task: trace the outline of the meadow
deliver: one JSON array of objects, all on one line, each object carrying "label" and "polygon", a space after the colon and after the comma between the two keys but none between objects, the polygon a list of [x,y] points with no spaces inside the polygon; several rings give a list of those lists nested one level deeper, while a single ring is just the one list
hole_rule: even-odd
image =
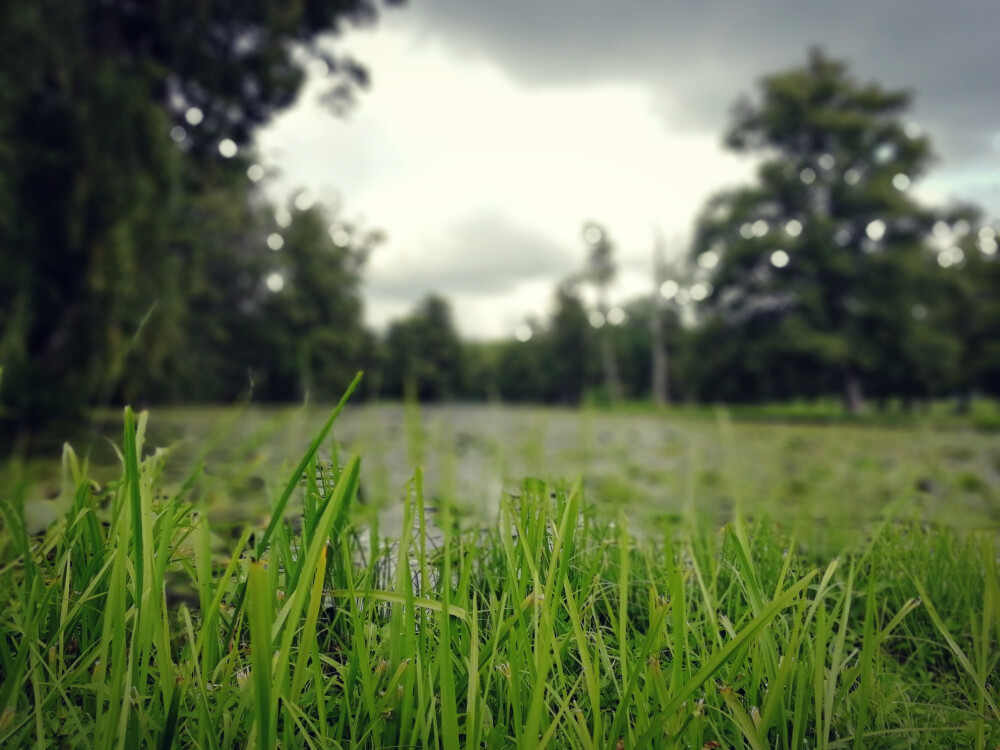
[{"label": "meadow", "polygon": [[0,747],[134,748],[521,747],[582,748],[995,748],[1000,746],[1000,436],[959,424],[899,426],[764,424],[734,420],[725,415],[374,405],[349,408],[170,410],[107,416],[115,438],[64,449],[61,461],[13,462],[4,467],[0,487]]}]

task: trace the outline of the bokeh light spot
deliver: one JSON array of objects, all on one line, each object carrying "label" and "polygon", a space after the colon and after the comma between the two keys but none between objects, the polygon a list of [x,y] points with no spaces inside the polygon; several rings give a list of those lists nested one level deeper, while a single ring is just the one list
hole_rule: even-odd
[{"label": "bokeh light spot", "polygon": [[284,245],[284,239],[279,233],[272,233],[267,238],[266,242],[269,248],[274,251],[281,250]]},{"label": "bokeh light spot", "polygon": [[584,232],[584,239],[588,244],[595,245],[601,241],[603,236],[601,230],[595,226],[588,226]]},{"label": "bokeh light spot", "polygon": [[719,261],[719,257],[717,253],[711,250],[709,250],[701,254],[698,258],[698,264],[702,269],[710,270],[716,267]]},{"label": "bokeh light spot", "polygon": [[307,211],[315,204],[315,196],[309,190],[303,190],[297,194],[294,200],[294,204],[297,209],[301,211]]},{"label": "bokeh light spot", "polygon": [[790,259],[788,253],[779,249],[771,253],[770,260],[771,264],[777,268],[782,268],[787,266]]},{"label": "bokeh light spot", "polygon": [[273,272],[267,276],[265,283],[268,289],[272,292],[276,293],[284,289],[285,283],[283,276],[277,272]]},{"label": "bokeh light spot", "polygon": [[876,148],[873,153],[874,159],[879,163],[884,164],[892,160],[896,154],[896,150],[894,145],[890,143],[883,143]]},{"label": "bokeh light spot", "polygon": [[869,239],[876,242],[880,240],[885,236],[886,230],[886,225],[882,220],[876,219],[869,223],[866,228],[866,233]]},{"label": "bokeh light spot", "polygon": [[232,158],[237,154],[238,150],[237,144],[232,139],[227,138],[220,141],[218,147],[219,153],[225,158]]},{"label": "bokeh light spot", "polygon": [[705,299],[709,296],[711,289],[710,285],[704,282],[699,282],[692,285],[690,292],[691,298],[695,301],[701,301]]}]

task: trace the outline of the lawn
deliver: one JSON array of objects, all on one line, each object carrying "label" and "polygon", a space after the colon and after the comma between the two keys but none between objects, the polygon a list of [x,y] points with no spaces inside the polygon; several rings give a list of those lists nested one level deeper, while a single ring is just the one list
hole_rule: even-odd
[{"label": "lawn", "polygon": [[344,747],[761,748],[996,747],[1000,744],[1000,586],[997,575],[1000,528],[1000,436],[964,428],[774,425],[733,422],[727,418],[476,407],[426,409],[368,406],[345,410],[173,410],[125,415],[120,437],[64,450],[62,462],[10,463],[0,486],[0,747]]}]

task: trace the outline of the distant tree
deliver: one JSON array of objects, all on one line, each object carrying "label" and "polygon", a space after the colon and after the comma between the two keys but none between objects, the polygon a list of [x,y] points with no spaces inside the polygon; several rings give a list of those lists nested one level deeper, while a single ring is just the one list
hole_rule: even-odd
[{"label": "distant tree", "polygon": [[655,403],[668,403],[656,401],[656,394],[652,387],[652,379],[655,374],[650,367],[656,344],[656,329],[652,322],[658,319],[660,345],[674,356],[663,363],[665,380],[670,383],[671,393],[675,399],[684,395],[684,384],[678,371],[685,345],[685,336],[676,307],[668,306],[649,298],[639,298],[624,306],[626,317],[623,323],[617,327],[614,340],[615,350],[625,396],[631,399],[647,399],[652,397]]},{"label": "distant tree", "polygon": [[608,291],[617,274],[617,266],[614,256],[614,246],[605,228],[593,222],[587,222],[583,228],[583,238],[588,248],[587,263],[583,278],[594,286],[597,294],[597,312],[599,316],[599,346],[605,386],[612,401],[620,401],[622,397],[622,390],[613,343],[613,327],[606,324],[610,309]]},{"label": "distant tree", "polygon": [[548,358],[548,337],[544,333],[534,336],[528,341],[511,340],[503,343],[499,349],[496,370],[497,389],[500,398],[506,402],[523,402],[540,403],[553,400],[553,394],[557,387],[551,373],[547,371]]},{"label": "distant tree", "polygon": [[956,376],[951,384],[960,396],[960,406],[968,406],[974,392],[979,391],[995,396],[1000,395],[1000,261],[998,257],[998,233],[994,226],[980,223],[980,211],[966,205],[950,211],[935,225],[933,241],[939,273],[933,288],[918,301],[914,311],[924,327],[945,332],[960,349]]},{"label": "distant tree", "polygon": [[390,325],[385,340],[385,368],[382,376],[385,394],[395,396],[407,395],[410,391],[422,401],[436,401],[457,397],[462,393],[465,376],[462,344],[454,327],[450,305],[442,297],[431,295],[422,301],[410,316]]},{"label": "distant tree", "polygon": [[328,230],[329,216],[315,206],[305,211],[291,211],[292,222],[282,235],[283,243],[279,251],[270,250],[265,272],[256,283],[257,309],[250,309],[245,334],[256,344],[248,363],[260,381],[259,396],[272,400],[297,400],[309,394],[324,400],[336,399],[353,378],[365,354],[366,340],[362,322],[362,302],[360,292],[360,272],[371,248],[381,237],[339,229],[335,234],[342,244],[333,240]]},{"label": "distant tree", "polygon": [[566,282],[556,287],[555,310],[546,334],[547,368],[550,383],[546,400],[567,404],[577,404],[581,401],[584,391],[595,381],[591,375],[594,364],[592,329],[588,321],[588,314],[574,283]]},{"label": "distant tree", "polygon": [[[928,268],[924,241],[933,216],[914,202],[907,189],[926,169],[931,156],[928,140],[900,118],[910,102],[907,92],[885,90],[875,84],[860,84],[848,75],[845,64],[813,50],[805,67],[763,78],[759,100],[744,99],[737,105],[726,142],[735,151],[756,153],[761,159],[757,184],[725,193],[711,201],[699,221],[694,246],[696,256],[711,252],[717,260],[711,309],[729,325],[755,335],[746,345],[757,345],[762,337],[781,336],[786,341],[778,350],[793,349],[799,357],[837,376],[847,409],[855,412],[862,406],[863,381],[886,363],[883,351],[872,336],[873,330],[913,326],[909,289]],[[928,357],[941,355],[937,345],[925,350]]]}]

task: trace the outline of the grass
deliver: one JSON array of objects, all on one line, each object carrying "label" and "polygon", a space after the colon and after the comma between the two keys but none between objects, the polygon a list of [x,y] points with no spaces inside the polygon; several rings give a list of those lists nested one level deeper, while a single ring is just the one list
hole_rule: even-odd
[{"label": "grass", "polygon": [[[147,449],[147,417],[126,411],[118,475],[98,484],[71,449],[64,450],[60,485],[68,510],[39,535],[27,528],[23,492],[0,501],[0,747],[318,748],[339,747],[797,748],[996,747],[1000,744],[1000,592],[996,530],[957,528],[926,521],[901,495],[833,543],[816,544],[815,522],[745,513],[753,498],[732,472],[687,485],[678,513],[635,515],[627,505],[590,501],[585,483],[529,479],[504,496],[488,525],[466,515],[446,495],[432,500],[426,490],[421,448],[401,500],[399,532],[383,538],[377,514],[357,501],[362,475],[360,459],[342,454],[330,434],[342,404],[322,423],[304,454],[274,486],[269,515],[259,524],[242,524],[233,539],[216,523],[201,461],[176,481],[168,481],[168,454]],[[701,502],[701,494],[721,486],[738,498],[727,524]],[[172,593],[186,587],[187,601],[176,604]]]}]

